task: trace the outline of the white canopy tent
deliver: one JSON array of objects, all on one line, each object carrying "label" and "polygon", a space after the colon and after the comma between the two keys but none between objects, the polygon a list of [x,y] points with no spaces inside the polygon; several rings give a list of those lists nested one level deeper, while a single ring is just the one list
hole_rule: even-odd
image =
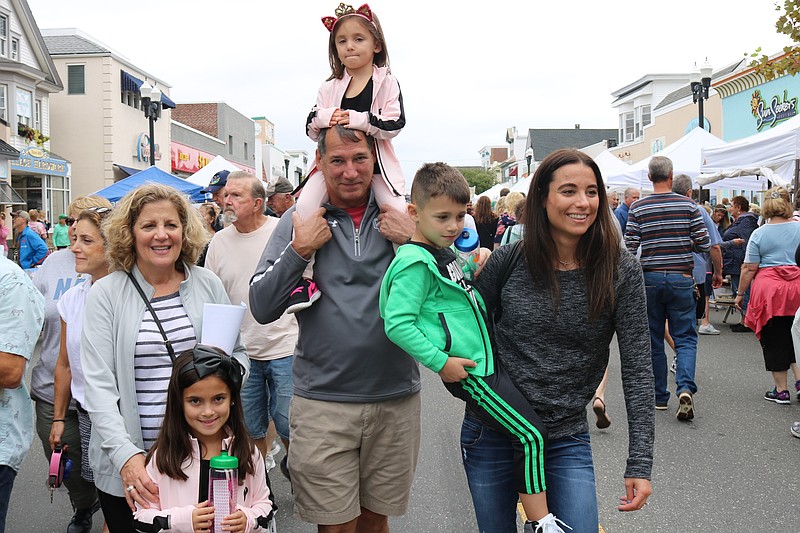
[{"label": "white canopy tent", "polygon": [[504,188],[511,188],[512,184],[510,181],[498,184],[475,196],[477,197],[482,196],[488,196],[493,203],[499,199],[500,191]]},{"label": "white canopy tent", "polygon": [[[760,173],[755,169],[769,169],[773,174],[769,179],[775,183],[787,186],[792,182],[796,183],[796,170],[800,156],[800,116],[796,116],[767,131],[728,143],[723,146],[704,149],[702,153],[703,161],[703,180],[715,185],[731,181],[725,176],[736,175],[743,176],[740,180],[752,183],[756,176],[765,175],[764,171]],[[760,180],[758,189],[766,188],[766,180]],[[727,185],[723,185],[727,188],[747,188]],[[749,169],[752,173],[743,172]]]},{"label": "white canopy tent", "polygon": [[510,192],[521,192],[527,195],[530,187],[530,184],[532,180],[532,176],[528,176],[516,181],[518,182],[510,187]]},{"label": "white canopy tent", "polygon": [[221,170],[227,170],[232,172],[240,169],[237,166],[218,155],[202,168],[190,176],[185,179],[187,181],[205,188],[209,183],[212,177]]},{"label": "white canopy tent", "polygon": [[[704,129],[698,127],[658,152],[632,165],[623,173],[608,177],[607,183],[631,183],[627,186],[643,189],[652,189],[648,176],[648,166],[653,156],[666,156],[673,162],[673,175],[685,174],[694,179],[701,173],[702,159],[702,149],[725,145],[725,142]],[[718,188],[714,185],[708,188]]]},{"label": "white canopy tent", "polygon": [[[600,170],[605,184],[607,188],[616,189],[624,189],[630,187],[640,188],[640,183],[633,183],[633,179],[624,178],[625,174],[632,166],[622,161],[606,149],[593,158]],[[611,181],[612,177],[623,177],[617,180]]]}]

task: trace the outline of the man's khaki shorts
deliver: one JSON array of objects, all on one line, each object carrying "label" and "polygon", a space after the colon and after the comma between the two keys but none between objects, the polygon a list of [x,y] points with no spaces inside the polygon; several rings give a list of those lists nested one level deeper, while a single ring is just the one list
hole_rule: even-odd
[{"label": "man's khaki shorts", "polygon": [[420,393],[415,393],[408,397],[375,403],[350,403],[319,401],[296,396],[292,398],[290,413],[290,442],[288,464],[290,469],[296,514],[306,522],[324,525],[344,524],[360,516],[362,506],[379,515],[398,516],[406,512],[420,445]]}]

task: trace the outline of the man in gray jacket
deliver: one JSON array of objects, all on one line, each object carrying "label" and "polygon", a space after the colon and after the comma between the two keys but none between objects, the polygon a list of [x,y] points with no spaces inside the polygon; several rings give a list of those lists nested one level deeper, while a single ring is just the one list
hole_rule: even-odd
[{"label": "man in gray jacket", "polygon": [[417,363],[388,339],[377,308],[381,280],[394,255],[392,243],[403,244],[413,232],[413,224],[404,212],[378,208],[370,189],[376,158],[372,139],[359,131],[337,126],[320,133],[315,165],[323,172],[330,200],[315,215],[303,221],[292,207],[280,221],[260,261],[250,286],[250,304],[254,318],[264,324],[280,318],[312,255],[316,257],[314,277],[323,294],[318,303],[296,314],[299,325],[299,336],[293,364],[293,398],[290,413],[290,441],[288,465],[291,473],[296,511],[303,520],[318,524],[318,532],[388,532],[388,515],[402,515],[406,510],[420,444],[420,378]]}]

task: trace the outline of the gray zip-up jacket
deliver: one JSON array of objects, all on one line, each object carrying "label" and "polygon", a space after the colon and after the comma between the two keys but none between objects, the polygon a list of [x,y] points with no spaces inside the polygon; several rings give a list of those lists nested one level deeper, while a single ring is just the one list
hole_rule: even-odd
[{"label": "gray zip-up jacket", "polygon": [[[394,256],[393,247],[378,231],[377,218],[381,212],[371,196],[360,226],[356,228],[350,216],[344,210],[325,204],[326,216],[333,238],[315,253],[314,280],[323,295],[312,306],[296,314],[299,326],[299,335],[293,363],[294,395],[316,400],[344,402],[376,402],[404,397],[419,391],[421,387],[418,363],[386,337],[379,311],[379,294],[382,279]],[[308,262],[290,246],[293,234],[292,215],[294,207],[284,214],[263,254],[250,286],[250,305],[253,316],[261,323],[268,323],[280,317],[286,308],[290,294],[296,287]]]},{"label": "gray zip-up jacket", "polygon": [[[125,463],[136,454],[144,452],[134,377],[134,354],[137,337],[146,306],[125,272],[117,271],[97,281],[90,290],[86,302],[80,354],[85,380],[85,406],[93,422],[89,456],[97,488],[115,496],[124,496],[120,472]],[[205,268],[185,265],[186,279],[180,284],[179,294],[197,338],[201,339],[203,308],[205,303],[230,303],[222,283],[217,276]],[[239,337],[232,355],[249,371],[250,362]],[[152,298],[154,290],[134,265],[133,273],[148,298]]]}]

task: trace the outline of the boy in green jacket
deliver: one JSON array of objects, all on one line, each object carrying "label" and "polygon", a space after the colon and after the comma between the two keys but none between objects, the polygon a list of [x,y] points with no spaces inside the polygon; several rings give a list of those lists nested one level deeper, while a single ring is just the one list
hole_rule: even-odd
[{"label": "boy in green jacket", "polygon": [[465,178],[455,169],[443,163],[431,163],[423,166],[415,175],[411,191],[411,203],[408,207],[409,214],[416,224],[416,230],[409,243],[400,247],[383,280],[380,296],[380,309],[388,338],[425,366],[438,373],[451,394],[467,402],[468,408],[488,426],[509,436],[514,448],[515,480],[526,514],[537,532],[564,533],[554,516],[548,512],[544,478],[544,449],[546,429],[535,411],[513,384],[505,371],[494,361],[486,320],[486,307],[481,297],[466,280],[451,245],[462,232],[470,190]]}]

